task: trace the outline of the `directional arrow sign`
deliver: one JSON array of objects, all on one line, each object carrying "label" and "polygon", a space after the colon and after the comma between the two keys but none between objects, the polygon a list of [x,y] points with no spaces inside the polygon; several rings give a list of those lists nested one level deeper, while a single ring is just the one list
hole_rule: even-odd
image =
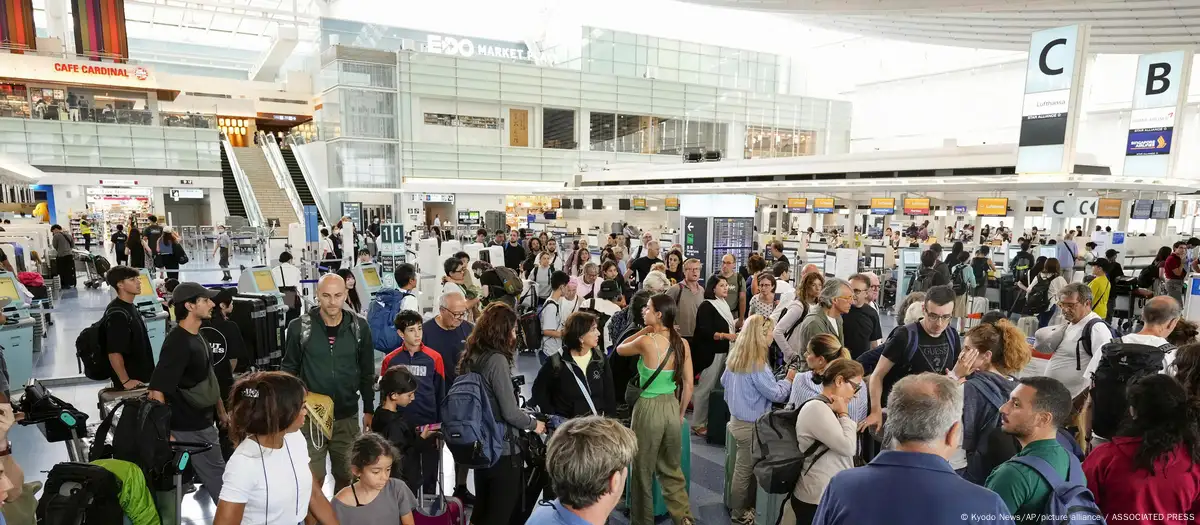
[{"label": "directional arrow sign", "polygon": [[694,258],[701,261],[701,274],[703,274],[706,264],[709,247],[708,237],[709,218],[705,217],[684,217],[685,224],[684,253],[685,258]]}]

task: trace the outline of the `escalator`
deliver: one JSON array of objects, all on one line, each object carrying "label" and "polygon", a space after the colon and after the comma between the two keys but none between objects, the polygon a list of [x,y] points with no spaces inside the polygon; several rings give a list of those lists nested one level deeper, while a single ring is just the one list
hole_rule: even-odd
[{"label": "escalator", "polygon": [[236,216],[249,219],[248,218],[242,198],[239,192],[237,183],[225,149],[223,146],[220,150],[222,171],[222,191],[226,204],[229,216]]},{"label": "escalator", "polygon": [[292,150],[289,148],[281,148],[280,152],[302,205],[307,206],[315,206],[316,202],[305,180],[305,178]]}]

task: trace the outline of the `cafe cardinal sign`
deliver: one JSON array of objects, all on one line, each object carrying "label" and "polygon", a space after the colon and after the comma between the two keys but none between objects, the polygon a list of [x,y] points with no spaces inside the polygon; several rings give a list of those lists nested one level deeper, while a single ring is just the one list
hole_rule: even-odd
[{"label": "cafe cardinal sign", "polygon": [[74,73],[78,74],[102,77],[110,77],[131,78],[144,81],[149,77],[149,73],[147,69],[143,67],[131,67],[85,64],[56,62],[53,69],[57,72]]}]

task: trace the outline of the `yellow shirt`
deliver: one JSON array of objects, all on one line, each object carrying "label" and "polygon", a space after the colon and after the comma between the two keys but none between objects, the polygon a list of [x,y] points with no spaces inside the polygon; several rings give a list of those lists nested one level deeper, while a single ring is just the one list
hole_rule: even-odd
[{"label": "yellow shirt", "polygon": [[1102,275],[1095,278],[1088,285],[1092,292],[1093,302],[1093,306],[1092,310],[1099,316],[1104,319],[1107,314],[1107,308],[1111,290],[1111,284],[1107,277]]}]

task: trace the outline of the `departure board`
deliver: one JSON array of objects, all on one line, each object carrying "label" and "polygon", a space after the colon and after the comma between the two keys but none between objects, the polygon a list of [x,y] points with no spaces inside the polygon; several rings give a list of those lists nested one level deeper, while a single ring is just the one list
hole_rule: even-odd
[{"label": "departure board", "polygon": [[735,266],[739,268],[747,263],[753,247],[753,218],[714,218],[712,229],[713,234],[712,245],[712,251],[714,270],[720,269],[720,260],[727,254],[734,254],[736,261]]}]

